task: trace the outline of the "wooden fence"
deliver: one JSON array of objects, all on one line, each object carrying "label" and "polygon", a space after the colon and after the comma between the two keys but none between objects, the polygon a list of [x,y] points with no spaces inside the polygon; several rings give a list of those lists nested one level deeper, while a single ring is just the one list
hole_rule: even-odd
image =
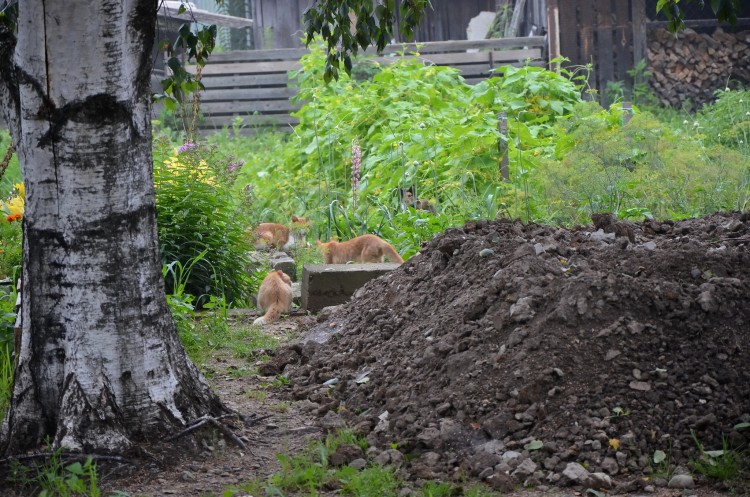
[{"label": "wooden fence", "polygon": [[[298,121],[290,114],[299,108],[299,104],[292,103],[291,98],[298,92],[288,73],[299,68],[299,60],[308,50],[294,49],[259,50],[228,52],[213,55],[202,71],[202,80],[206,88],[201,97],[201,109],[204,116],[200,124],[201,132],[205,133],[230,125],[238,117],[242,117],[245,133],[270,126],[288,129]],[[527,62],[537,65],[545,64],[545,37],[525,37],[487,40],[437,42],[418,44],[402,44],[390,45],[375,60],[384,63],[392,62],[398,56],[396,52],[419,53],[419,59],[429,64],[455,67],[460,70],[467,83],[472,84],[490,76],[492,69],[505,65],[521,65]]]}]

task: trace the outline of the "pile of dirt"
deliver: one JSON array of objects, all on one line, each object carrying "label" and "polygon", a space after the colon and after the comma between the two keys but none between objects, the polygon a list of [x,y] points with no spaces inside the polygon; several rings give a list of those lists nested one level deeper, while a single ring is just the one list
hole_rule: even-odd
[{"label": "pile of dirt", "polygon": [[[599,217],[596,227],[559,228],[511,221],[471,222],[433,238],[419,254],[395,271],[367,284],[353,299],[311,330],[308,337],[331,336],[323,345],[308,339],[281,351],[268,367],[286,373],[293,382],[292,397],[305,402],[325,427],[354,426],[376,447],[369,455],[379,462],[395,464],[411,477],[448,479],[471,476],[505,489],[519,483],[528,485],[641,486],[657,483],[669,464],[670,472],[699,456],[695,438],[708,450],[744,444],[750,431],[734,427],[750,421],[750,216],[738,213],[719,213],[706,218],[671,222],[618,223]],[[653,462],[656,450],[666,455],[661,468]],[[642,476],[655,473],[647,482]]]}]

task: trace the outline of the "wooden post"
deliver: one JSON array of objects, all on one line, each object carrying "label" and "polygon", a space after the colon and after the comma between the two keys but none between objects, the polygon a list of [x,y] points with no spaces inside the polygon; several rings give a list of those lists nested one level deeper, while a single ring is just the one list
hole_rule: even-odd
[{"label": "wooden post", "polygon": [[647,55],[646,49],[647,45],[647,22],[645,0],[632,0],[631,9],[631,14],[633,33],[633,62],[635,66],[641,59],[646,59]]},{"label": "wooden post", "polygon": [[[548,60],[551,61],[561,56],[560,49],[559,13],[558,0],[548,0],[547,18],[548,34]],[[560,71],[560,66],[558,63],[555,68],[550,65],[550,69],[559,73]]]},{"label": "wooden post", "polygon": [[633,114],[632,105],[630,101],[622,101],[622,126],[626,125],[630,120]]},{"label": "wooden post", "polygon": [[498,120],[498,129],[500,136],[498,139],[498,149],[501,156],[499,169],[502,180],[506,181],[510,181],[509,170],[508,147],[508,126],[507,115],[504,111],[497,114]]}]

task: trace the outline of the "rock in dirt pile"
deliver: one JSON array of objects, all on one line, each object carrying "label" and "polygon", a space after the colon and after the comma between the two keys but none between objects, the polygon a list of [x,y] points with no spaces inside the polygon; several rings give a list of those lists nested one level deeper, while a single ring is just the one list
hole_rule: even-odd
[{"label": "rock in dirt pile", "polygon": [[404,464],[411,476],[447,478],[462,475],[527,484],[585,484],[597,472],[603,487],[614,481],[643,481],[642,475],[658,470],[653,455],[662,450],[673,467],[699,455],[691,431],[706,450],[722,448],[722,439],[736,447],[750,435],[741,425],[750,421],[750,215],[723,212],[703,219],[625,224],[568,229],[509,221],[471,222],[433,238],[421,252],[397,270],[366,285],[355,297],[310,331],[310,337],[333,335],[323,346],[311,341],[284,350],[273,363],[292,378],[294,398],[307,400],[327,427],[346,423],[368,436],[379,462]]}]

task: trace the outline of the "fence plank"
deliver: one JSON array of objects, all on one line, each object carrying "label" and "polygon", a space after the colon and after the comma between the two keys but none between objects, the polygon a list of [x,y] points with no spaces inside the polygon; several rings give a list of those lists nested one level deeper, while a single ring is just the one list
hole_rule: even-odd
[{"label": "fence plank", "polygon": [[286,86],[294,81],[285,73],[266,73],[268,74],[230,75],[204,75],[202,81],[207,88],[231,88],[236,87],[257,89],[256,87],[263,87]]},{"label": "fence plank", "polygon": [[[598,76],[600,81],[607,80],[613,80],[614,70],[613,38],[612,33],[613,30],[611,0],[599,0],[597,3],[597,12],[595,13],[596,27],[595,31],[596,37],[592,37],[592,43],[596,42],[594,49],[594,61],[598,68]],[[598,86],[600,91],[604,91],[604,87]]]},{"label": "fence plank", "polygon": [[297,89],[290,87],[276,87],[272,88],[258,88],[248,89],[244,88],[228,89],[214,89],[204,92],[201,98],[202,102],[220,101],[259,100],[265,100],[282,99],[287,100],[293,97],[298,93]]},{"label": "fence plank", "polygon": [[205,102],[200,106],[203,113],[207,115],[218,115],[223,114],[227,115],[252,113],[257,112],[274,113],[294,111],[299,109],[300,104],[294,103],[288,100],[260,100],[246,101],[224,102]]},{"label": "fence plank", "polygon": [[[249,74],[266,73],[283,72],[297,70],[301,68],[297,60],[287,60],[283,61],[246,62],[234,63],[224,63],[212,64],[210,63],[203,67],[202,74],[209,75],[220,74],[224,75],[229,74]],[[189,66],[187,69],[191,72],[195,72],[195,66]]]}]

